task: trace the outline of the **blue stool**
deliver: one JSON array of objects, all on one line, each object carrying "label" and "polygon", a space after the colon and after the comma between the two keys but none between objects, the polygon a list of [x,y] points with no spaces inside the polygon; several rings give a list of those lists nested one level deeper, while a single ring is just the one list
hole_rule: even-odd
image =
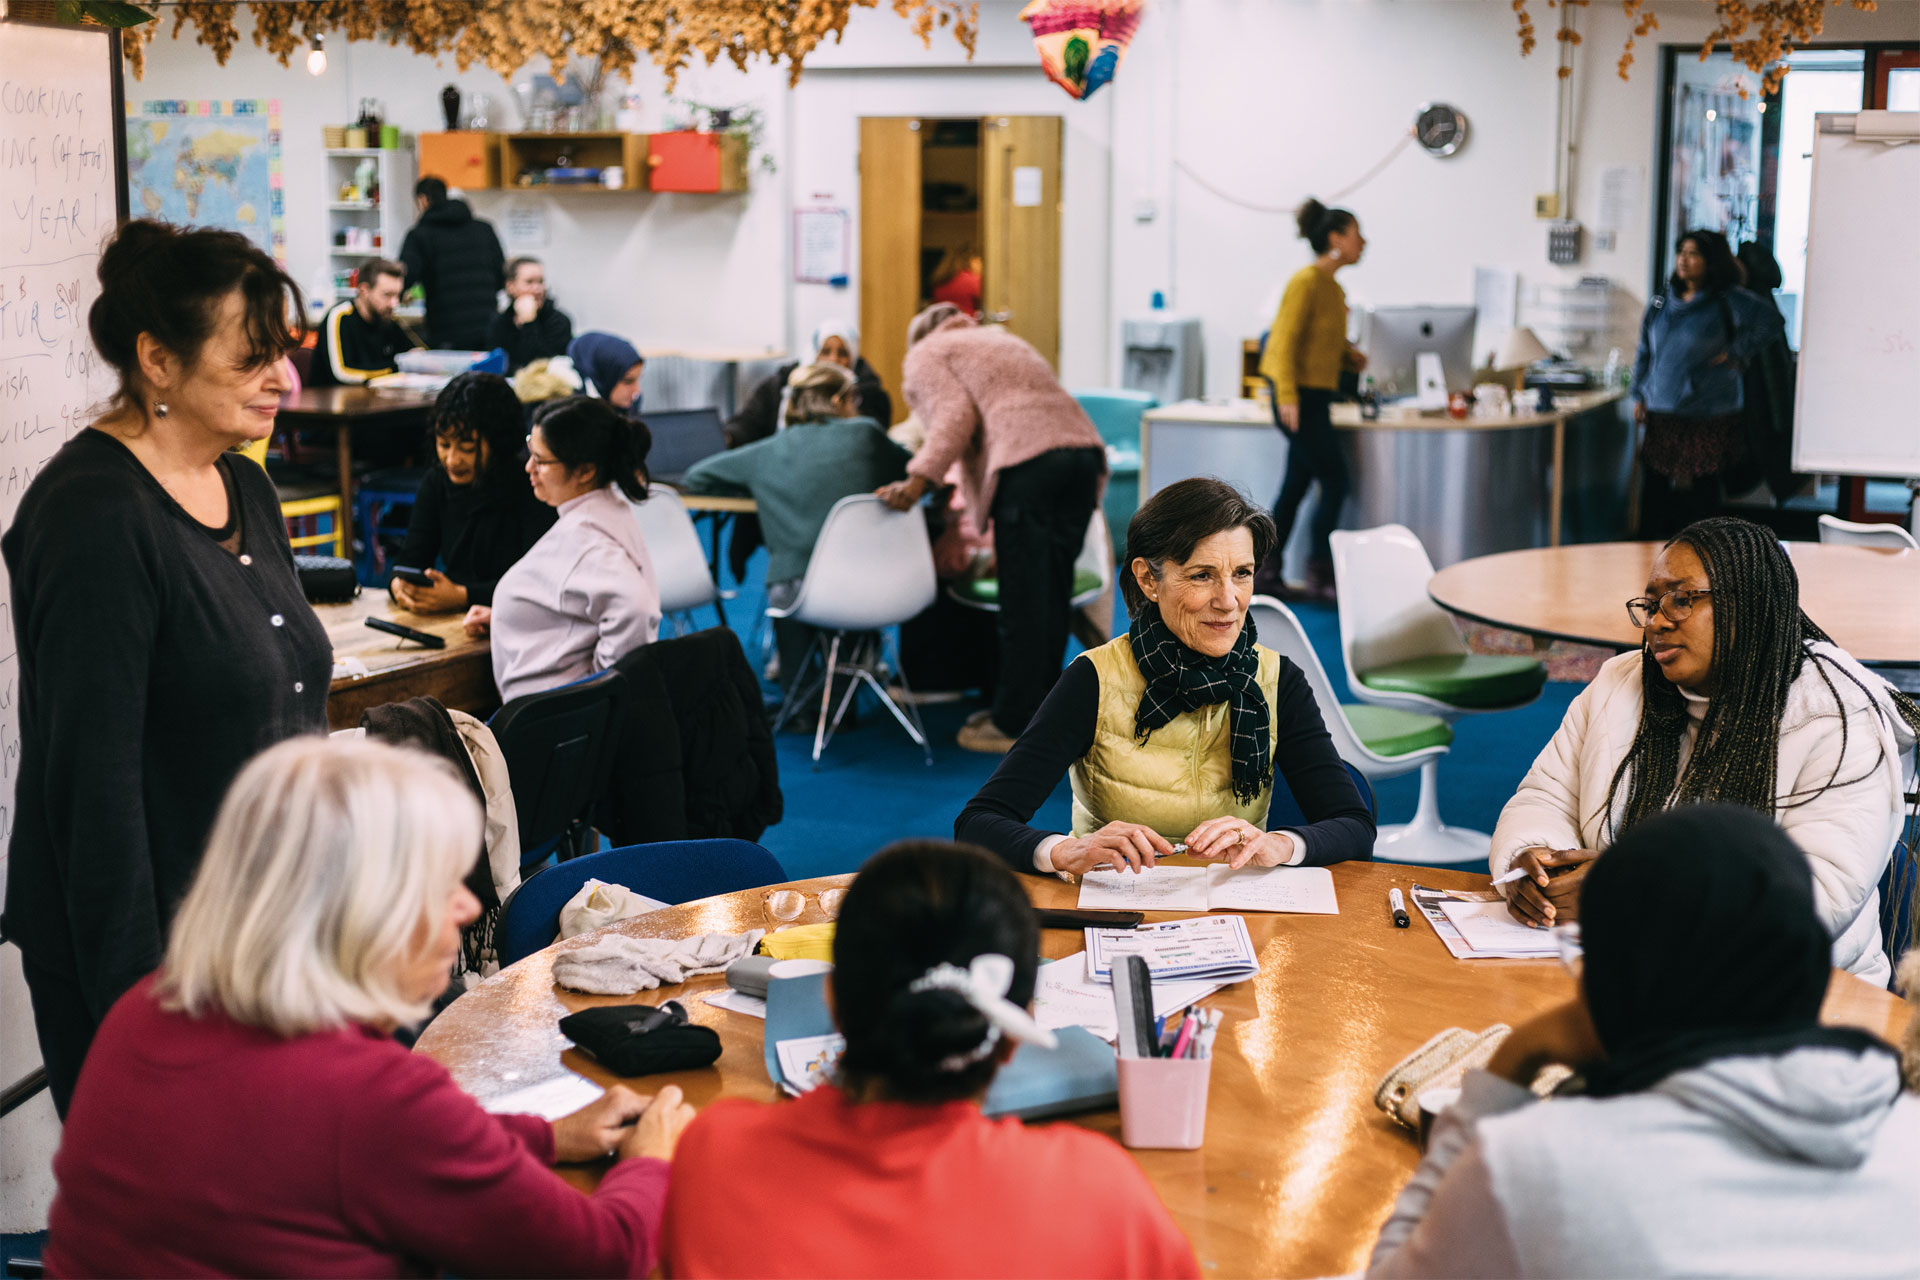
[{"label": "blue stool", "polygon": [[360,582],[366,586],[384,585],[390,566],[383,538],[404,541],[417,491],[426,474],[422,468],[387,468],[370,473],[356,485],[354,496],[354,526],[359,547],[356,568]]}]

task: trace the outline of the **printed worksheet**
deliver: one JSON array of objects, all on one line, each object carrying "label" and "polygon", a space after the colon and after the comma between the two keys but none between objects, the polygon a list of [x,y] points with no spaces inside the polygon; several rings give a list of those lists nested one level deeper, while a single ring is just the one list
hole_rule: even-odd
[{"label": "printed worksheet", "polygon": [[[1041,964],[1038,973],[1032,1014],[1040,1025],[1053,1031],[1068,1026],[1080,1026],[1109,1043],[1117,1042],[1118,1026],[1112,986],[1091,981],[1086,975],[1084,953]],[[1153,1011],[1157,1017],[1167,1017],[1219,990],[1222,984],[1210,981],[1158,981],[1152,987]]]},{"label": "printed worksheet", "polygon": [[1115,958],[1130,954],[1141,954],[1156,985],[1165,980],[1207,980],[1224,984],[1252,976],[1258,971],[1257,959],[1242,915],[1212,915],[1198,918],[1150,923],[1131,930],[1086,928],[1086,974],[1092,982],[1110,984]]},{"label": "printed worksheet", "polygon": [[829,1081],[845,1046],[844,1036],[836,1034],[781,1040],[776,1046],[785,1085],[796,1092],[806,1092]]},{"label": "printed worksheet", "polygon": [[1246,867],[1231,871],[1223,862],[1204,866],[1158,866],[1138,872],[1103,870],[1083,875],[1077,905],[1083,909],[1110,909],[1172,912],[1222,910],[1325,914],[1339,914],[1331,872],[1327,867]]}]

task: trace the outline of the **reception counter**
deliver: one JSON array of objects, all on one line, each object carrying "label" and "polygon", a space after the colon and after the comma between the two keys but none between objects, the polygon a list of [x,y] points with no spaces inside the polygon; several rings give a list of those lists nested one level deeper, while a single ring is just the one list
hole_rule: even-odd
[{"label": "reception counter", "polygon": [[[1363,421],[1355,404],[1337,404],[1332,411],[1354,482],[1339,526],[1357,528],[1404,523],[1420,537],[1437,567],[1500,551],[1621,536],[1633,431],[1617,407],[1622,393],[1615,390],[1562,395],[1548,412],[1461,419],[1389,407],[1377,421]],[[1288,442],[1263,402],[1183,402],[1147,412],[1141,427],[1141,499],[1180,479],[1203,474],[1229,479],[1260,504],[1272,504],[1285,471]],[[1315,497],[1310,497],[1297,520],[1287,559],[1289,577],[1302,576],[1306,530]]]}]

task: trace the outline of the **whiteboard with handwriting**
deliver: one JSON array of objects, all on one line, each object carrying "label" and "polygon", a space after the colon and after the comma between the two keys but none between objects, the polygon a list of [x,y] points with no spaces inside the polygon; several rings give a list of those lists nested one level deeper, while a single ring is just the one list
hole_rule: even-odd
[{"label": "whiteboard with handwriting", "polygon": [[[103,366],[88,337],[87,312],[99,291],[96,272],[101,243],[113,231],[124,208],[124,125],[116,37],[105,31],[0,23],[0,533],[10,526],[30,481],[68,438],[90,422],[118,384],[111,370]],[[19,748],[16,657],[9,582],[0,564],[0,849],[10,842]],[[0,893],[4,892],[7,862],[0,857]]]},{"label": "whiteboard with handwriting", "polygon": [[[1803,472],[1902,477],[1920,476],[1920,112],[1864,112],[1856,116],[1821,114],[1815,131],[1802,329],[1794,427],[1793,466]],[[1912,138],[1897,145],[1836,130],[1865,119],[1873,130]]]}]

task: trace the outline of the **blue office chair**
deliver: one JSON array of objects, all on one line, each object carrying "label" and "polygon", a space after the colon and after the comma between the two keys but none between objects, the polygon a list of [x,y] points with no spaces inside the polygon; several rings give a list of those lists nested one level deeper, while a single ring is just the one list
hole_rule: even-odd
[{"label": "blue office chair", "polygon": [[496,939],[502,968],[552,944],[557,933],[559,912],[589,878],[626,887],[646,896],[673,903],[780,883],[788,877],[773,855],[756,843],[735,839],[708,839],[641,844],[589,854],[543,869],[524,881],[503,906]]}]

